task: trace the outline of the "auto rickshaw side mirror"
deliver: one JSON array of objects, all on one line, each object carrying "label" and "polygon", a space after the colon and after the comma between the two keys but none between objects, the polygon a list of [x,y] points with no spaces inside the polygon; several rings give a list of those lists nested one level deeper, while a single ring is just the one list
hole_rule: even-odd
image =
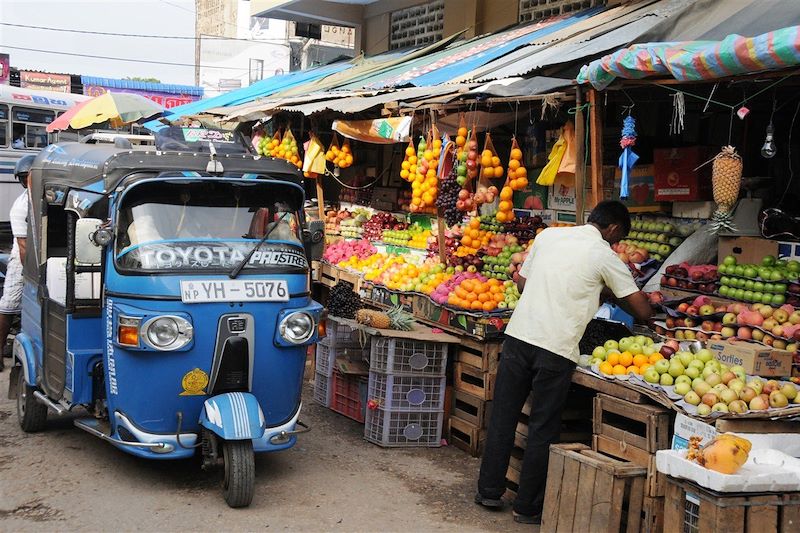
[{"label": "auto rickshaw side mirror", "polygon": [[[76,221],[75,234],[75,257],[77,264],[94,265],[101,264],[102,248],[110,239],[104,239],[106,231],[110,237],[110,231],[101,227],[104,221],[94,218],[81,218]],[[104,234],[100,237],[100,233]]]},{"label": "auto rickshaw side mirror", "polygon": [[307,227],[303,229],[303,243],[306,250],[306,254],[310,261],[317,261],[321,260],[324,249],[324,221],[311,221],[307,223]]}]

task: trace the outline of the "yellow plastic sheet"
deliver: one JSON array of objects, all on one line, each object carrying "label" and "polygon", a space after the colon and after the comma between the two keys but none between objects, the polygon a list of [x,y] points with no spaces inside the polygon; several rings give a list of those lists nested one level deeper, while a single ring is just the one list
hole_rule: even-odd
[{"label": "yellow plastic sheet", "polygon": [[553,184],[557,174],[567,146],[563,133],[556,142],[551,151],[548,157],[548,162],[541,172],[536,181],[537,184],[545,186],[549,186]]}]

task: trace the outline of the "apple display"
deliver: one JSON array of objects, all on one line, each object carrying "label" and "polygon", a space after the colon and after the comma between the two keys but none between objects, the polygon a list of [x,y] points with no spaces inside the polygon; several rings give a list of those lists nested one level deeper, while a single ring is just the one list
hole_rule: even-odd
[{"label": "apple display", "polygon": [[660,375],[660,378],[659,383],[664,386],[670,386],[674,384],[674,379],[671,374],[667,373],[665,373]]},{"label": "apple display", "polygon": [[700,416],[706,416],[710,415],[711,411],[711,407],[703,403],[702,403],[697,406],[697,414]]},{"label": "apple display", "polygon": [[684,399],[689,404],[697,406],[701,403],[701,398],[697,393],[693,391],[690,391],[685,394]]}]

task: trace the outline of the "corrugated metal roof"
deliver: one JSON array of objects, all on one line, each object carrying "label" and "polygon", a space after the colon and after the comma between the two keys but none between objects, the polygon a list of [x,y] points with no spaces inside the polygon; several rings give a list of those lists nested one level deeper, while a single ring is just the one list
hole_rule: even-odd
[{"label": "corrugated metal roof", "polygon": [[81,83],[84,85],[93,85],[111,88],[138,90],[153,92],[188,95],[202,97],[204,93],[203,87],[185,85],[167,84],[134,80],[118,79],[81,75]]}]

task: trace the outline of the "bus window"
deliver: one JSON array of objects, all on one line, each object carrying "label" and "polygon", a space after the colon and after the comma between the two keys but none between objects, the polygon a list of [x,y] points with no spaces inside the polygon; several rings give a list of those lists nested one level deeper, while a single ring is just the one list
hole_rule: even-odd
[{"label": "bus window", "polygon": [[46,130],[46,125],[53,121],[55,117],[55,112],[38,109],[14,107],[12,111],[12,124],[13,146],[16,148],[42,148],[47,146],[49,140]]},{"label": "bus window", "polygon": [[0,105],[0,147],[6,147],[8,144],[8,106],[4,105]]}]

